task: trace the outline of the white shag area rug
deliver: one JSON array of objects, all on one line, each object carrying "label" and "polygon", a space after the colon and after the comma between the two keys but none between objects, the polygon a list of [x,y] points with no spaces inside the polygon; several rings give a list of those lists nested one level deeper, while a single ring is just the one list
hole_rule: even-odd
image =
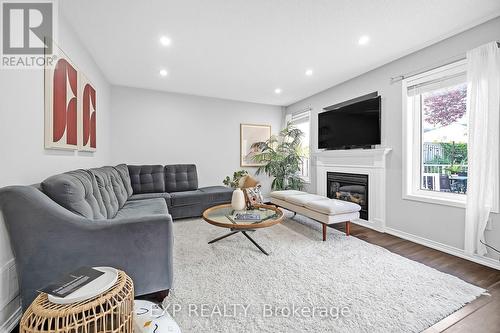
[{"label": "white shag area rug", "polygon": [[383,248],[363,241],[330,228],[327,242],[321,242],[321,225],[297,214],[294,219],[288,219],[281,224],[258,230],[250,235],[271,254],[267,257],[240,233],[210,245],[206,242],[226,233],[227,229],[212,226],[200,219],[174,221],[174,287],[170,296],[165,299],[164,304],[183,332],[414,332],[420,332],[459,309],[486,291],[460,279],[395,254]]}]

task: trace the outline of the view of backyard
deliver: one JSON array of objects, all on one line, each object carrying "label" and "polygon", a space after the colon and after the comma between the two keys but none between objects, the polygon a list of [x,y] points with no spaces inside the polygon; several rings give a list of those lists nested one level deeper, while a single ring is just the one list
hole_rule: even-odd
[{"label": "view of backyard", "polygon": [[441,88],[427,92],[421,94],[422,116],[422,144],[421,189],[427,190],[465,194],[467,187],[467,118],[466,109],[467,87],[465,83],[449,87]]}]

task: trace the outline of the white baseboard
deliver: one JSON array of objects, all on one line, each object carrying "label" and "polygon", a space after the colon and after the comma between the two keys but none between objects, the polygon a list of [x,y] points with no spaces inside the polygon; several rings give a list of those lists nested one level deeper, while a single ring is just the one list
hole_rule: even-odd
[{"label": "white baseboard", "polygon": [[0,330],[1,333],[8,333],[12,331],[16,326],[19,322],[22,316],[22,308],[20,307],[18,308],[17,308],[15,312],[1,325]]},{"label": "white baseboard", "polygon": [[471,255],[467,254],[464,250],[448,245],[431,240],[418,236],[395,229],[389,227],[385,227],[384,232],[425,246],[431,248],[477,263],[486,266],[499,270],[500,270],[500,262],[491,258],[483,256],[475,255]]},{"label": "white baseboard", "polygon": [[379,227],[376,223],[362,219],[356,219],[351,221],[352,223],[365,227],[381,232],[384,232],[383,228]]}]

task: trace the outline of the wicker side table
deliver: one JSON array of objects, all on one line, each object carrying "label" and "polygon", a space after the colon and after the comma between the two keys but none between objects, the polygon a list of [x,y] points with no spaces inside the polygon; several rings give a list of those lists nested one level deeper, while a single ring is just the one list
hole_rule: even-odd
[{"label": "wicker side table", "polygon": [[113,287],[107,291],[91,299],[84,301],[71,304],[56,304],[49,302],[46,293],[42,293],[37,297],[26,311],[23,316],[20,323],[20,333],[36,333],[45,332],[56,333],[70,332],[77,333],[86,333],[107,332],[111,333],[120,332],[133,332],[133,313],[134,291],[132,280],[122,271],[118,271],[118,277],[117,281]]}]

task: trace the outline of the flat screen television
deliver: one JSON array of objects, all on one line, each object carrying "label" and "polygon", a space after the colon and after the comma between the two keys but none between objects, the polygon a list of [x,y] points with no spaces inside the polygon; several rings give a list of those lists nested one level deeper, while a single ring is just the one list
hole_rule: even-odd
[{"label": "flat screen television", "polygon": [[371,145],[381,144],[380,125],[381,97],[379,96],[357,102],[318,114],[318,148],[331,150],[338,149],[365,148],[371,148]]}]

